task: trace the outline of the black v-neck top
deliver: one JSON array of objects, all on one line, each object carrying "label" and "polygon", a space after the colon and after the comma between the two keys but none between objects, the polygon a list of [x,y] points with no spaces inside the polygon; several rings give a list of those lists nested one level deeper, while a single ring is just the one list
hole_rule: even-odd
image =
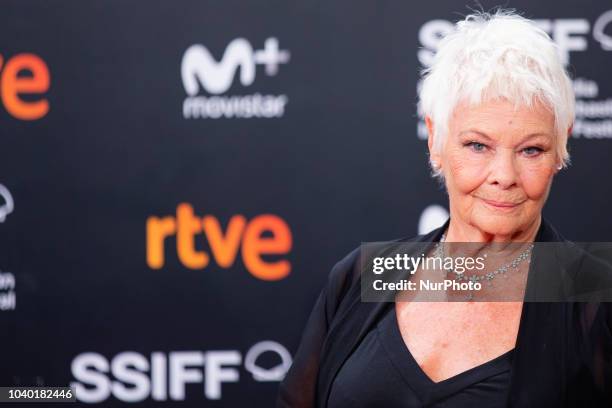
[{"label": "black v-neck top", "polygon": [[483,364],[437,383],[430,379],[421,368],[408,349],[401,334],[392,302],[383,317],[363,339],[339,371],[332,385],[328,404],[329,408],[368,407],[383,407],[387,408],[400,407],[501,407],[506,406],[509,388],[513,349]]},{"label": "black v-neck top", "polygon": [[[291,368],[280,385],[276,407],[282,408],[318,408],[352,406],[392,407],[397,406],[495,406],[490,401],[500,401],[501,389],[507,389],[506,407],[515,408],[555,408],[612,407],[612,302],[597,301],[587,302],[574,301],[564,296],[563,301],[524,301],[515,349],[512,353],[437,384],[430,382],[421,369],[416,367],[397,329],[385,319],[387,308],[392,302],[363,302],[361,298],[360,251],[358,247],[335,265],[311,312]],[[612,273],[575,248],[556,231],[548,221],[543,218],[535,241],[566,243],[564,257],[534,248],[526,290],[527,294],[538,294],[540,289],[554,288],[554,292],[565,293],[560,279],[553,279],[556,273],[563,271],[571,287],[579,288],[585,283],[583,277],[589,275],[589,287],[612,288]],[[425,235],[397,240],[427,247],[438,241],[450,222],[450,218],[443,226]],[[505,357],[511,358],[511,370],[495,372],[498,365],[503,366]],[[612,299],[611,289],[605,289],[606,299]],[[591,270],[598,272],[592,279]]]}]

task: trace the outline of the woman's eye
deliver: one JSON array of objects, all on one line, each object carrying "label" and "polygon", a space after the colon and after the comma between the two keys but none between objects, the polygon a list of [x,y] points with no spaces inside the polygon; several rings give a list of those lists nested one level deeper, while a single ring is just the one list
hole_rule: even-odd
[{"label": "woman's eye", "polygon": [[538,147],[532,146],[533,147],[528,147],[522,150],[522,151],[526,156],[531,157],[536,156],[543,151],[542,149]]},{"label": "woman's eye", "polygon": [[477,142],[468,142],[465,146],[469,147],[472,150],[476,152],[482,152],[486,150],[487,146],[484,144]]}]

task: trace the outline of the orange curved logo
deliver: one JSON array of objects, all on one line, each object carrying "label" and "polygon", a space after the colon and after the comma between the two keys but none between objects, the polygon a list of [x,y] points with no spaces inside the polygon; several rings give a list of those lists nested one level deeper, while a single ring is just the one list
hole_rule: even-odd
[{"label": "orange curved logo", "polygon": [[[0,54],[0,98],[7,112],[17,119],[24,120],[36,120],[45,116],[49,110],[49,102],[45,97],[24,99],[22,96],[26,94],[31,95],[41,95],[48,91],[50,84],[50,76],[48,68],[44,61],[39,57],[33,54],[27,53],[21,53],[5,60]],[[29,73],[29,75],[23,75],[24,72]]]},{"label": "orange curved logo", "polygon": [[[263,256],[288,254],[292,247],[292,234],[286,222],[280,217],[270,214],[259,215],[250,220],[241,215],[235,215],[231,217],[224,232],[218,219],[211,215],[200,217],[196,216],[192,206],[186,202],[177,205],[176,216],[149,217],[146,222],[146,264],[153,269],[161,269],[165,264],[165,253],[167,237],[175,236],[178,259],[187,268],[196,270],[206,268],[213,260],[219,266],[226,269],[232,267],[239,253],[247,270],[258,279],[273,281],[283,279],[290,273],[291,265],[289,261],[284,259],[274,261],[266,260]],[[210,253],[196,248],[196,237],[202,234],[209,246]]]}]

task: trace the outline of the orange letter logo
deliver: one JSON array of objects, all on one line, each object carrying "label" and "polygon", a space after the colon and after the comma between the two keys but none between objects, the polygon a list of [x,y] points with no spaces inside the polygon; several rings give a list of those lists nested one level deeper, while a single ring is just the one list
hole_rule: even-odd
[{"label": "orange letter logo", "polygon": [[[248,270],[257,278],[270,281],[283,279],[290,273],[290,263],[286,260],[281,260],[274,262],[265,262],[260,255],[274,255],[285,254],[289,252],[292,246],[292,240],[291,233],[286,223],[281,219],[274,215],[260,215],[250,222],[244,234],[242,250],[243,260]],[[264,231],[272,232],[272,237],[261,237]]]},{"label": "orange letter logo", "polygon": [[227,232],[224,237],[219,221],[214,216],[205,216],[203,219],[203,225],[205,233],[208,239],[211,250],[218,265],[224,268],[229,268],[234,263],[246,222],[246,220],[243,216],[235,215],[231,219],[227,228]]},{"label": "orange letter logo", "polygon": [[153,216],[146,220],[146,264],[153,269],[161,269],[165,263],[166,239],[176,236],[176,249],[179,261],[187,268],[194,270],[206,268],[210,262],[211,256],[203,250],[198,250],[196,238],[202,235],[209,244],[210,253],[218,266],[225,269],[233,266],[240,248],[244,265],[251,275],[262,280],[273,281],[285,278],[291,272],[291,263],[284,259],[272,261],[264,259],[263,256],[275,256],[288,254],[292,247],[292,236],[288,225],[278,216],[269,214],[257,216],[249,222],[242,214],[231,217],[225,232],[216,216],[208,215],[200,218],[194,214],[194,208],[188,203],[180,203],[176,210],[176,217],[168,216],[162,218]]},{"label": "orange letter logo", "polygon": [[[8,112],[17,119],[26,120],[35,120],[43,117],[49,112],[49,102],[43,98],[36,101],[27,101],[20,98],[20,94],[41,94],[47,91],[50,85],[50,75],[47,67],[43,60],[34,54],[19,54],[7,60],[0,77],[0,96],[5,107]],[[32,76],[18,76],[21,71],[29,71]],[[0,56],[0,67],[1,69],[2,60]]]},{"label": "orange letter logo", "polygon": [[147,242],[147,263],[151,269],[159,269],[163,267],[165,261],[165,257],[164,253],[165,245],[164,245],[166,237],[176,234],[176,221],[171,217],[157,218],[159,217],[149,217],[146,224]]},{"label": "orange letter logo", "polygon": [[202,228],[200,220],[194,215],[193,208],[189,203],[181,203],[177,209],[177,251],[179,258],[184,265],[191,269],[201,269],[206,267],[209,262],[209,256],[204,252],[195,250],[195,235],[201,232]]}]

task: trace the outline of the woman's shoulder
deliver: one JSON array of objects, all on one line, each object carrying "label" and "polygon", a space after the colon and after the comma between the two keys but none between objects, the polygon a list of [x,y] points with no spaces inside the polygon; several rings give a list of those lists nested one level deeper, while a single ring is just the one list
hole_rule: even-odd
[{"label": "woman's shoulder", "polygon": [[391,239],[387,241],[378,241],[374,243],[367,242],[363,242],[348,253],[337,262],[335,264],[331,270],[328,277],[328,290],[330,294],[337,298],[343,298],[351,288],[359,284],[361,275],[361,257],[364,252],[364,248],[371,244],[390,245],[401,243],[412,243],[429,241],[434,234],[443,227],[441,227],[428,233]]}]

